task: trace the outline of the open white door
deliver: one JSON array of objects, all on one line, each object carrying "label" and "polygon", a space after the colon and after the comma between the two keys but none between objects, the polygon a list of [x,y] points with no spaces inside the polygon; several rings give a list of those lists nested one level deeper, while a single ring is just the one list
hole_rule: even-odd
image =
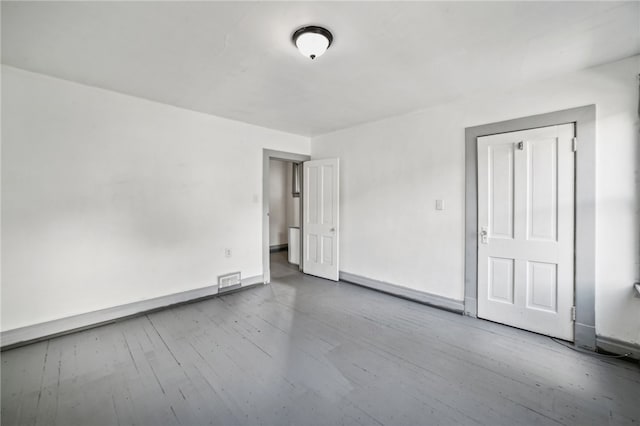
[{"label": "open white door", "polygon": [[573,123],[523,131],[499,134],[478,138],[478,228],[480,232],[478,248],[478,317],[572,341],[574,337],[572,312],[574,292],[574,153],[572,149]]},{"label": "open white door", "polygon": [[304,162],[303,187],[303,269],[304,273],[336,281],[339,279],[338,251],[339,231],[339,159],[325,159]]}]

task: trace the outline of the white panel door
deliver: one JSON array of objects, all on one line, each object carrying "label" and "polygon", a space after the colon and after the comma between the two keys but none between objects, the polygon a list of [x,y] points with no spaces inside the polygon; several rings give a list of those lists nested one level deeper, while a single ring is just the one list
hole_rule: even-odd
[{"label": "white panel door", "polygon": [[479,317],[571,341],[574,337],[572,313],[574,298],[574,153],[571,146],[574,133],[573,124],[562,125],[494,135],[478,138],[478,313]]},{"label": "white panel door", "polygon": [[338,281],[338,266],[339,206],[339,159],[325,159],[304,162],[303,171],[303,198],[304,202],[303,213],[303,267],[304,273]]}]

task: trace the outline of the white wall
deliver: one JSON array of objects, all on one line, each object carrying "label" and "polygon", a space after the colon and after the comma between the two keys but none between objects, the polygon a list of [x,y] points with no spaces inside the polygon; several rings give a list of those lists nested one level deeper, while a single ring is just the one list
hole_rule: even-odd
[{"label": "white wall", "polygon": [[[109,307],[212,285],[219,274],[240,270],[244,278],[262,275],[262,148],[308,154],[310,139],[194,112],[3,66],[2,71],[2,331]],[[232,257],[225,257],[224,248],[232,248]]]},{"label": "white wall", "polygon": [[[341,270],[368,277],[459,300],[463,300],[464,217],[464,131],[467,127],[591,104],[597,104],[597,194],[596,329],[598,334],[640,344],[640,299],[633,298],[632,283],[640,278],[639,171],[638,126],[638,88],[637,75],[640,71],[640,56],[541,82],[504,93],[487,93],[406,115],[364,125],[312,138],[312,158],[341,157]],[[435,199],[445,199],[445,211],[435,211]]]},{"label": "white wall", "polygon": [[270,177],[269,223],[270,232],[269,234],[270,246],[274,246],[282,244],[287,244],[288,240],[287,212],[288,200],[291,196],[291,187],[287,185],[287,170],[288,163],[276,160],[270,160],[270,167],[269,171]]}]

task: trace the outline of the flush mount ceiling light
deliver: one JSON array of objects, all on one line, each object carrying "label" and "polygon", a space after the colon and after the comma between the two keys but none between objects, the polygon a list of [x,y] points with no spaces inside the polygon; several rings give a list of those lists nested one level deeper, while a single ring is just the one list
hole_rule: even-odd
[{"label": "flush mount ceiling light", "polygon": [[325,28],[317,26],[305,26],[295,31],[292,36],[292,41],[303,55],[312,59],[312,60],[322,55],[330,46],[333,40],[332,34]]}]

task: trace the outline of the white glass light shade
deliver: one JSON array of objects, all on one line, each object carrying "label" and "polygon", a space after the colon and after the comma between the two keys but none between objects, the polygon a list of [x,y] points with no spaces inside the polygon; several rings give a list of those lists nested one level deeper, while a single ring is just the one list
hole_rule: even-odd
[{"label": "white glass light shade", "polygon": [[300,28],[293,33],[292,40],[302,55],[314,59],[322,55],[331,45],[333,40],[333,36],[330,31],[325,28],[316,26],[306,26]]},{"label": "white glass light shade", "polygon": [[309,33],[304,33],[299,36],[296,41],[296,45],[299,50],[304,56],[309,57],[313,59],[322,55],[327,49],[329,45],[329,40],[325,36],[321,34],[308,32]]}]

